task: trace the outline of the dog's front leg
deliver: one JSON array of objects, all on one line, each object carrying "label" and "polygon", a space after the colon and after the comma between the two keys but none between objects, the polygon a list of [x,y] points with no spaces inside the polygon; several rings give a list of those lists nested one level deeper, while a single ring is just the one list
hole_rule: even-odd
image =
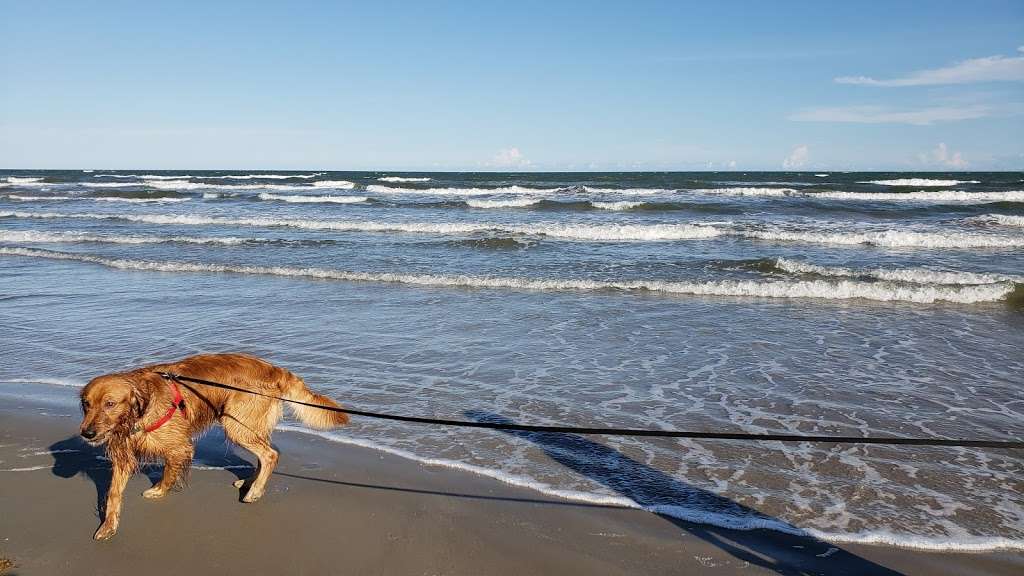
[{"label": "dog's front leg", "polygon": [[123,462],[121,458],[113,458],[113,471],[111,483],[108,491],[105,509],[105,517],[103,522],[96,531],[94,535],[94,540],[104,540],[113,536],[118,528],[124,489],[135,468],[134,462]]}]

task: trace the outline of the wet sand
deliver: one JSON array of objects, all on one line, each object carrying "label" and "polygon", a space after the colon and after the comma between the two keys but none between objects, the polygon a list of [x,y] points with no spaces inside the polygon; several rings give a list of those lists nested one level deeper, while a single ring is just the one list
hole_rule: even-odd
[{"label": "wet sand", "polygon": [[[1024,555],[1013,552],[967,554],[922,552],[881,546],[838,545],[769,531],[735,531],[678,521],[638,510],[583,504],[554,498],[457,470],[427,466],[373,450],[340,444],[297,433],[277,431],[274,442],[283,454],[266,496],[257,504],[242,504],[232,481],[251,472],[248,454],[230,450],[216,429],[201,440],[189,486],[160,501],[144,500],[139,494],[152,483],[146,472],[135,475],[128,489],[119,533],[110,541],[99,543],[91,540],[110,472],[100,453],[77,440],[78,415],[72,408],[0,395],[0,554],[16,563],[8,574],[171,574],[385,574],[508,575],[535,574],[1018,574],[1024,572]],[[148,469],[154,479],[160,470]]]}]

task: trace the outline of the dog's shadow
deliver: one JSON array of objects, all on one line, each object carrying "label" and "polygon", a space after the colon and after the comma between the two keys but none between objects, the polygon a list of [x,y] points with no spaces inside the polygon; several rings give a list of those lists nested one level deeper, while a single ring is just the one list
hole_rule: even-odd
[{"label": "dog's shadow", "polygon": [[[102,519],[105,513],[105,503],[112,479],[112,467],[103,447],[95,447],[88,444],[76,435],[50,445],[49,450],[54,460],[51,470],[53,474],[62,478],[71,478],[77,476],[87,477],[94,485],[96,490],[96,513],[98,518]],[[192,469],[217,468],[229,470],[239,479],[245,479],[254,472],[254,467],[232,451],[221,429],[217,428],[211,430],[197,441]],[[162,477],[163,467],[160,463],[150,463],[142,462],[139,471],[147,476],[151,483],[156,483]]]}]

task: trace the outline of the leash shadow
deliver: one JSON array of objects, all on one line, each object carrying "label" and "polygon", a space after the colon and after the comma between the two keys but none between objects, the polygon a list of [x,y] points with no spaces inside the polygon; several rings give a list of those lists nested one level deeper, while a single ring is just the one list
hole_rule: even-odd
[{"label": "leash shadow", "polygon": [[[754,517],[775,524],[786,524],[782,520],[768,516],[725,497],[686,483],[631,458],[610,447],[577,434],[510,431],[500,431],[535,444],[552,460],[602,485],[648,509],[664,506],[680,506],[699,515]],[[685,520],[655,512],[659,516],[685,532],[713,545],[738,559],[781,575],[796,576],[813,573],[896,576],[900,573],[868,560],[807,534],[792,534],[764,529],[744,530],[722,528],[709,524]],[[463,415],[480,422],[512,424],[512,420],[501,415],[483,411],[466,411]]]}]

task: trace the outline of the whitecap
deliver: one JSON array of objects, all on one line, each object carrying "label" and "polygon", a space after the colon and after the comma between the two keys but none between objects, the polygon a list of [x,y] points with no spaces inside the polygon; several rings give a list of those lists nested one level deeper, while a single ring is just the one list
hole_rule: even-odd
[{"label": "whitecap", "polygon": [[363,196],[314,196],[292,195],[282,195],[267,193],[261,193],[257,196],[263,200],[282,201],[292,203],[337,203],[346,204],[367,202],[368,197]]},{"label": "whitecap", "polygon": [[900,179],[878,180],[859,182],[865,184],[874,184],[888,186],[903,186],[926,187],[943,187],[954,186],[960,184],[977,184],[981,181],[973,180],[960,180],[938,179],[914,178],[904,178]]},{"label": "whitecap", "polygon": [[432,180],[428,177],[410,177],[388,176],[377,178],[378,181],[397,183],[406,182],[424,182]]},{"label": "whitecap", "polygon": [[525,207],[537,204],[542,200],[531,198],[517,198],[513,199],[470,199],[465,201],[467,205],[474,208],[514,208]]}]

